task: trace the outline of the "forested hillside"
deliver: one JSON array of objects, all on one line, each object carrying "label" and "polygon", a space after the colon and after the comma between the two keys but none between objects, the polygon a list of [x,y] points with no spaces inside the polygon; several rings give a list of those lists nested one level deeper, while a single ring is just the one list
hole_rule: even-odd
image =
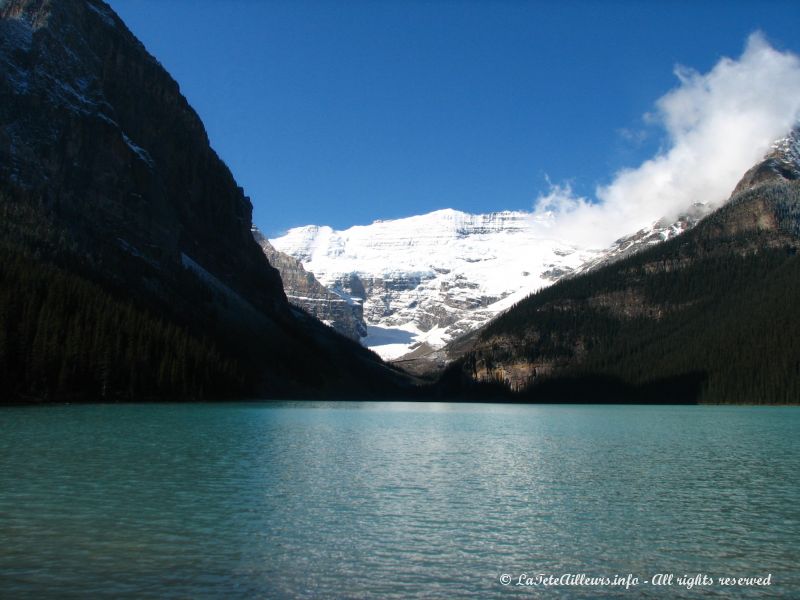
[{"label": "forested hillside", "polygon": [[12,400],[138,400],[157,397],[176,399],[235,397],[246,389],[245,370],[237,360],[224,354],[211,339],[194,335],[186,328],[165,320],[131,302],[118,299],[97,285],[63,268],[30,259],[3,248],[0,252],[0,376],[6,397]]},{"label": "forested hillside", "polygon": [[523,398],[542,401],[623,401],[787,403],[800,401],[800,319],[796,318],[800,299],[800,266],[798,228],[800,209],[800,188],[797,181],[773,178],[740,192],[730,203],[700,223],[694,230],[645,252],[586,275],[562,281],[526,299],[482,330],[468,352],[452,368],[471,380],[500,382]]},{"label": "forested hillside", "polygon": [[410,381],[368,351],[288,304],[280,278],[252,237],[252,204],[210,144],[202,122],[180,91],[179,86],[104,1],[95,0],[14,0],[0,5],[0,205],[0,402],[160,399],[165,400],[242,397],[371,397],[394,393]]}]

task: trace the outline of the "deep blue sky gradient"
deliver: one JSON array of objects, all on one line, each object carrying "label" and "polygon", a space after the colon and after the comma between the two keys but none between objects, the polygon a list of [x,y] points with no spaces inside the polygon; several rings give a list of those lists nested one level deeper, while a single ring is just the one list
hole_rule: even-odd
[{"label": "deep blue sky gradient", "polygon": [[[642,121],[656,99],[678,84],[672,69],[678,63],[706,72],[722,56],[739,57],[748,34],[759,28],[776,48],[800,52],[800,1],[596,1],[508,2],[405,1],[111,0],[110,4],[181,85],[182,91],[203,119],[213,145],[254,203],[254,222],[270,237],[294,226],[315,223],[339,228],[450,207],[472,212],[531,208],[538,194],[547,190],[546,174],[554,182],[570,181],[578,193],[589,194],[622,167],[638,165],[664,142],[658,129]],[[632,139],[622,131],[647,133],[646,139]]]}]

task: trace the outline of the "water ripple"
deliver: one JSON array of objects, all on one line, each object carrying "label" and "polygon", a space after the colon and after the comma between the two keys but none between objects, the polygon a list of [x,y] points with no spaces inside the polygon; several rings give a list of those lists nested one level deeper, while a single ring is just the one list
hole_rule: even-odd
[{"label": "water ripple", "polygon": [[631,591],[566,588],[533,589],[499,585],[499,574],[578,573],[593,575],[676,573],[742,576],[774,575],[771,588],[736,588],[736,597],[799,597],[800,591],[799,410],[786,408],[433,405],[394,403],[268,403],[229,405],[157,405],[14,408],[0,411],[0,597],[318,598],[508,598],[514,596],[558,598],[667,598],[730,597],[731,590],[640,587]]}]

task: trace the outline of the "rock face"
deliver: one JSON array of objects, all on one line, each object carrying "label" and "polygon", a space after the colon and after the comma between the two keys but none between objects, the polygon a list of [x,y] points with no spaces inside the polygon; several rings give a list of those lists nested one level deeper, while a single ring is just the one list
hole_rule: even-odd
[{"label": "rock face", "polygon": [[775,142],[770,152],[757,164],[744,175],[734,191],[734,195],[751,188],[763,182],[784,180],[791,181],[800,179],[800,126],[796,126],[789,135]]},{"label": "rock face", "polygon": [[745,174],[729,201],[681,236],[567,279],[525,300],[477,332],[444,348],[441,353],[456,363],[450,368],[471,382],[491,382],[541,401],[615,401],[797,402],[800,397],[800,344],[796,343],[800,330],[795,314],[800,297],[800,155],[797,151],[798,129],[776,144],[770,154]]},{"label": "rock face", "polygon": [[395,358],[413,350],[440,348],[447,341],[481,325],[531,292],[552,283],[599,254],[596,250],[578,248],[548,238],[546,218],[523,212],[503,212],[475,215],[448,209],[410,218],[378,222],[337,232],[328,227],[310,226],[292,229],[284,236],[270,241],[275,248],[295,258],[324,285],[347,298],[362,302],[369,333],[364,343],[386,358]]},{"label": "rock face", "polygon": [[211,148],[201,120],[183,97],[176,82],[144,48],[105,3],[99,1],[7,0],[0,9],[0,61],[5,65],[0,83],[2,138],[0,142],[0,178],[71,217],[74,228],[101,230],[109,237],[154,261],[179,261],[183,253],[233,287],[244,291],[260,306],[269,310],[286,310],[278,273],[266,265],[250,234],[251,205],[223,163]]},{"label": "rock face", "polygon": [[270,264],[279,271],[289,303],[304,310],[346,337],[358,341],[367,335],[367,327],[363,317],[363,306],[361,301],[344,294],[336,294],[321,284],[314,275],[306,271],[300,261],[275,249],[257,228],[253,228],[253,237],[262,249]]},{"label": "rock face", "polygon": [[238,363],[251,386],[246,393],[320,395],[339,389],[378,391],[396,377],[375,356],[290,307],[278,271],[270,266],[251,232],[251,203],[210,145],[203,125],[175,82],[102,0],[0,0],[0,212],[0,245],[38,261],[50,261],[128,301],[172,327],[181,327],[197,340],[205,339],[222,357]]},{"label": "rock face", "polygon": [[676,236],[693,227],[710,209],[704,205],[698,205],[674,222],[662,219],[648,228],[619,240],[608,249],[595,249],[566,244],[548,237],[548,215],[510,211],[479,215],[472,215],[453,210],[443,210],[424,215],[335,231],[328,227],[310,226],[292,229],[286,235],[270,241],[277,249],[297,259],[325,285],[343,296],[363,303],[368,330],[364,343],[385,358],[396,360],[405,367],[425,370],[446,360],[440,351],[448,342],[480,327],[530,294],[564,278],[594,269]]}]

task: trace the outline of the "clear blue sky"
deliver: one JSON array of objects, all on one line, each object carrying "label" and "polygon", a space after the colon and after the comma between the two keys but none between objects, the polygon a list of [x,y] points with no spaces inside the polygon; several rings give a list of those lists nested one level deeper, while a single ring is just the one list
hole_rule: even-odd
[{"label": "clear blue sky", "polygon": [[577,192],[588,194],[621,167],[634,166],[659,147],[659,131],[651,129],[646,140],[631,140],[620,131],[646,129],[642,117],[677,81],[672,71],[676,62],[706,72],[722,56],[738,57],[749,33],[760,28],[775,47],[800,52],[800,1],[590,1],[512,2],[404,1],[110,0],[113,8],[180,84],[183,92],[203,119],[213,145],[253,201],[255,223],[270,237],[294,226],[315,223],[339,228],[450,207],[472,212],[531,208],[537,195],[547,189],[545,174],[554,182],[570,181]]}]

